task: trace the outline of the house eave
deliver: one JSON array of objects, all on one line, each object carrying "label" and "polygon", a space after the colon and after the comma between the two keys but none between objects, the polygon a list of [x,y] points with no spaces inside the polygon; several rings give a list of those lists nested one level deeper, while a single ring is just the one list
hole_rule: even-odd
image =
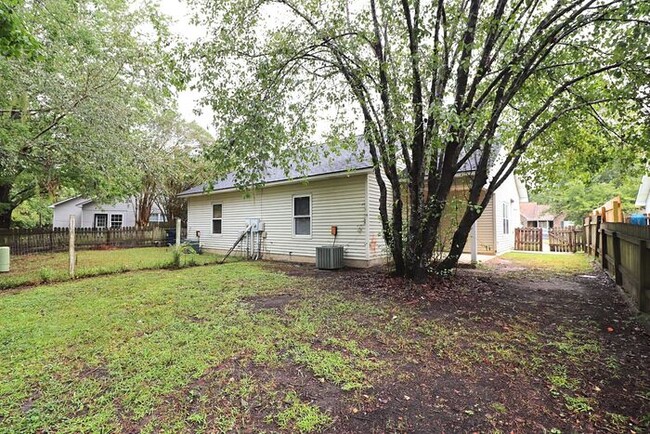
[{"label": "house eave", "polygon": [[650,193],[650,176],[643,176],[639,189],[635,203],[635,207],[645,207],[647,204],[647,200]]},{"label": "house eave", "polygon": [[48,208],[54,209],[57,206],[68,202],[73,200],[81,198],[81,195],[77,195],[60,201],[55,203],[48,206]]},{"label": "house eave", "polygon": [[[299,178],[287,179],[268,182],[258,188],[265,188],[271,186],[276,186],[285,185],[308,182],[314,180],[322,180],[334,178],[355,176],[358,175],[372,173],[373,169],[372,167],[367,167],[353,170],[349,170],[334,172]],[[227,187],[229,188],[218,189],[193,193],[181,193],[177,195],[177,197],[186,198],[202,196],[206,195],[227,193],[241,191],[241,189],[234,187]]]}]

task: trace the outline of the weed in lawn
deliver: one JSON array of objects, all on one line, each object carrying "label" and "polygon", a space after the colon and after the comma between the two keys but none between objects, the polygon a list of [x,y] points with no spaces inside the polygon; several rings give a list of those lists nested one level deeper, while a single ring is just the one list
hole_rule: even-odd
[{"label": "weed in lawn", "polygon": [[206,415],[203,413],[194,413],[190,415],[189,415],[186,420],[191,423],[199,426],[200,427],[205,427],[207,420]]},{"label": "weed in lawn", "polygon": [[332,420],[330,416],[320,410],[317,406],[307,403],[302,402],[294,391],[290,391],[285,396],[284,401],[286,408],[275,415],[267,417],[267,422],[275,421],[279,427],[285,430],[298,431],[302,433],[310,433],[324,428],[331,424]]},{"label": "weed in lawn", "polygon": [[495,402],[491,404],[491,407],[498,413],[503,414],[507,413],[507,409],[505,405],[501,403],[497,402]]},{"label": "weed in lawn", "polygon": [[291,349],[289,353],[295,362],[305,366],[312,371],[315,376],[331,382],[339,386],[346,391],[360,389],[366,386],[366,378],[363,372],[356,367],[352,361],[347,359],[340,353],[326,350],[319,350],[305,344],[299,344]]},{"label": "weed in lawn", "polygon": [[54,276],[54,271],[49,268],[45,267],[44,267],[39,270],[39,275],[40,279],[43,283],[47,283],[51,281],[53,276]]},{"label": "weed in lawn", "polygon": [[620,373],[619,373],[621,365],[617,358],[611,355],[605,359],[605,365],[608,370],[614,379],[615,378],[620,378]]},{"label": "weed in lawn", "polygon": [[555,366],[552,373],[547,376],[548,381],[550,382],[550,386],[551,394],[558,396],[562,390],[566,390],[575,391],[579,387],[580,383],[578,379],[572,379],[568,377],[567,368],[564,366]]},{"label": "weed in lawn", "polygon": [[581,396],[573,397],[564,393],[565,406],[571,411],[575,413],[584,413],[593,411],[592,402],[591,400],[585,397],[579,397]]},{"label": "weed in lawn", "polygon": [[224,411],[220,409],[217,409],[217,415],[214,420],[214,428],[216,432],[222,433],[226,433],[233,432],[237,425],[238,414],[235,410],[228,411]]},{"label": "weed in lawn", "polygon": [[601,349],[598,342],[587,337],[576,333],[572,331],[564,331],[563,336],[561,339],[549,343],[550,346],[554,347],[574,362],[579,363],[587,357],[592,357],[600,353]]},{"label": "weed in lawn", "polygon": [[616,413],[607,412],[606,417],[608,421],[611,425],[617,429],[622,430],[627,426],[629,419],[628,417],[621,414]]}]

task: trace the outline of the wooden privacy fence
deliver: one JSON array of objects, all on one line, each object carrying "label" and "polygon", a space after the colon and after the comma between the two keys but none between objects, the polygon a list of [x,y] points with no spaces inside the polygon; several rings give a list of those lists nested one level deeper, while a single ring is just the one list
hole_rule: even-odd
[{"label": "wooden privacy fence", "polygon": [[[130,227],[115,229],[75,228],[76,238],[75,244],[77,249],[90,249],[104,246],[117,247],[143,247],[167,244],[166,228],[157,226],[142,228]],[[69,228],[36,228],[34,229],[0,229],[0,246],[9,246],[13,255],[22,255],[34,253],[63,251],[69,248]]]},{"label": "wooden privacy fence", "polygon": [[622,223],[601,223],[599,219],[585,227],[587,246],[587,251],[598,259],[598,262],[602,267],[629,296],[640,311],[650,313],[650,226],[641,226]]},{"label": "wooden privacy fence", "polygon": [[560,228],[549,228],[549,246],[551,252],[568,252],[575,253],[584,249],[584,230],[580,227],[570,226],[572,227]]},{"label": "wooden privacy fence", "polygon": [[523,227],[521,228],[515,228],[515,250],[534,251],[542,251],[543,241],[543,237],[542,228],[535,228]]}]

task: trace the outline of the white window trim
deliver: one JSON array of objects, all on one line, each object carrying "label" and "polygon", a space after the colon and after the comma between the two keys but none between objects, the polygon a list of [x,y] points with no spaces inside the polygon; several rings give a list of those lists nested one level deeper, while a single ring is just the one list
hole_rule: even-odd
[{"label": "white window trim", "polygon": [[[311,239],[313,234],[313,209],[312,194],[296,194],[292,196],[291,200],[292,204],[292,215],[291,219],[292,233],[292,237],[294,238]],[[309,200],[309,215],[310,223],[309,227],[310,231],[309,235],[301,235],[295,233],[295,218],[303,218],[308,216],[295,216],[295,198],[303,198],[308,196]]]},{"label": "white window trim", "polygon": [[[503,202],[502,203],[502,230],[504,235],[509,235],[510,233],[510,213],[509,204],[505,201]],[[506,224],[507,221],[507,226]]]},{"label": "white window trim", "polygon": [[124,228],[124,214],[122,213],[110,213],[108,219],[108,228],[113,229],[112,224],[112,217],[114,216],[118,216],[118,215],[122,217],[121,225],[118,229]]},{"label": "white window trim", "polygon": [[[212,202],[210,208],[211,212],[210,227],[210,235],[213,236],[223,236],[224,230],[224,207],[223,202]],[[221,205],[221,218],[219,219],[214,218],[214,205]],[[214,223],[213,225],[214,220],[221,220],[221,232],[219,233],[215,233],[214,230]]]}]

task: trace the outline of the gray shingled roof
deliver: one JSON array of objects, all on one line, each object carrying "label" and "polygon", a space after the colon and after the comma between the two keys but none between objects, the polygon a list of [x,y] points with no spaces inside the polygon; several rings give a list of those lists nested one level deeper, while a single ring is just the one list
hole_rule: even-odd
[{"label": "gray shingled roof", "polygon": [[[367,146],[362,138],[357,138],[358,149],[354,150],[342,150],[336,154],[332,154],[315,163],[309,164],[304,172],[292,168],[287,175],[283,168],[275,167],[268,168],[263,177],[263,183],[266,184],[290,180],[294,180],[298,181],[307,178],[324,175],[338,173],[343,173],[355,170],[361,170],[368,169],[373,167],[372,159]],[[235,174],[231,173],[222,180],[214,182],[212,186],[212,191],[232,189],[237,187]],[[200,194],[207,191],[207,184],[203,184],[187,190],[179,194],[180,197]]]},{"label": "gray shingled roof", "polygon": [[[269,184],[283,181],[294,180],[299,181],[305,178],[338,173],[345,173],[351,171],[368,169],[373,167],[372,159],[367,144],[362,136],[357,136],[357,150],[342,150],[336,154],[331,154],[320,161],[308,165],[306,172],[300,172],[295,168],[290,170],[287,175],[283,168],[274,167],[268,168],[263,177],[263,184]],[[212,186],[212,192],[216,191],[232,189],[237,187],[235,174],[231,173],[222,180],[214,182]],[[467,173],[475,171],[481,154],[477,152],[463,164],[458,173]],[[201,184],[180,193],[179,197],[201,194],[208,191],[208,184]]]}]

